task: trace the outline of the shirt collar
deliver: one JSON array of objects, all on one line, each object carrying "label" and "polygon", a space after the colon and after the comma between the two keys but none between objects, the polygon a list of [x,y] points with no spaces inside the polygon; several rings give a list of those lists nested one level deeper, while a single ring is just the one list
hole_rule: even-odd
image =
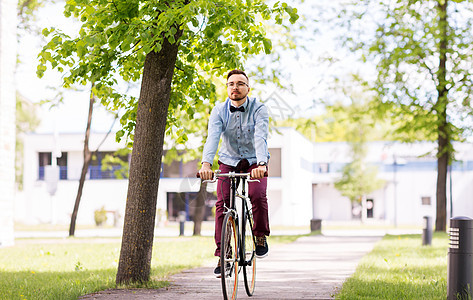
[{"label": "shirt collar", "polygon": [[[247,95],[246,101],[242,104],[244,105],[239,106],[241,107],[241,106],[245,108],[245,111],[247,111],[248,103],[250,99]],[[233,105],[230,98],[227,98],[229,102],[228,110],[230,106],[232,106],[237,107]]]}]

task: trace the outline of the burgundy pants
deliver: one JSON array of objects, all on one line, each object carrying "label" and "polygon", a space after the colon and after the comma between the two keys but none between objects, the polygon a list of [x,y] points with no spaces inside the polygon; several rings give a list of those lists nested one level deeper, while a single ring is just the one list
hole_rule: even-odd
[{"label": "burgundy pants", "polygon": [[[268,210],[268,206],[266,194],[267,186],[267,177],[259,179],[261,181],[248,183],[248,195],[251,202],[254,221],[253,231],[256,236],[270,236]],[[216,207],[215,230],[215,239],[216,247],[215,256],[220,256],[220,248],[222,225],[224,217],[224,200],[227,206],[229,206],[230,190],[230,180],[223,178],[219,178],[217,185],[217,198]],[[231,166],[219,163],[219,168],[222,173],[227,173],[235,170],[235,168]],[[257,167],[255,163],[249,168],[248,172]],[[238,206],[239,201],[237,203]]]}]

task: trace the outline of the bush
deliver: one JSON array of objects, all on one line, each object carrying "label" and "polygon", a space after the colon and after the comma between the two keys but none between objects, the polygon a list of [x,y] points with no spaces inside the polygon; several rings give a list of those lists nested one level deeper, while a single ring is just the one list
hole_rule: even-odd
[{"label": "bush", "polygon": [[97,226],[102,226],[107,220],[107,219],[106,211],[103,205],[102,208],[94,211],[94,219]]}]

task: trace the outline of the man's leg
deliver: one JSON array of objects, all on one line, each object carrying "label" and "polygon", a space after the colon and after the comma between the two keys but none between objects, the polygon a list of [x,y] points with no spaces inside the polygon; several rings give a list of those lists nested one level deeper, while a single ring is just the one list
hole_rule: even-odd
[{"label": "man's leg", "polygon": [[[215,238],[216,249],[214,255],[219,257],[220,255],[221,233],[222,229],[222,225],[224,217],[224,198],[227,205],[229,204],[230,184],[228,179],[222,178],[217,181],[217,200],[216,204],[215,227],[215,233],[214,240]],[[228,165],[219,162],[219,170],[223,173],[227,173],[234,170],[234,168]]]},{"label": "man's leg", "polygon": [[[252,209],[254,221],[254,226],[253,231],[256,237],[270,236],[269,218],[268,205],[266,192],[267,188],[267,177],[259,179],[260,182],[255,182],[249,183],[248,194],[250,198],[252,205]],[[253,169],[257,167],[256,163],[255,165],[251,165],[249,173]]]}]

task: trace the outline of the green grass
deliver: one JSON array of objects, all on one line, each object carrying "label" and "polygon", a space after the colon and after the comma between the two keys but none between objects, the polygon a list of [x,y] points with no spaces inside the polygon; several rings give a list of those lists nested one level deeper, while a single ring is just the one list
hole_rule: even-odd
[{"label": "green grass", "polygon": [[[15,246],[0,249],[0,299],[76,299],[81,295],[111,288],[115,288],[115,279],[119,256],[120,244],[119,239],[88,239],[72,238],[74,239],[23,240],[17,241]],[[214,245],[212,238],[200,237],[184,237],[180,238],[159,238],[154,241],[151,276],[152,281],[144,287],[151,288],[158,288],[167,285],[166,278],[169,274],[178,272],[184,269],[200,266],[213,257]]]},{"label": "green grass", "polygon": [[447,233],[435,233],[432,242],[432,246],[422,246],[421,235],[385,236],[383,240],[376,244],[372,252],[362,258],[354,274],[344,284],[336,299],[378,299],[382,300],[393,299],[446,299],[446,289],[448,238]]},{"label": "green grass", "polygon": [[300,237],[305,236],[307,235],[296,235],[278,236],[272,236],[274,235],[267,237],[268,244],[273,245],[286,243],[290,243],[295,241]]},{"label": "green grass", "polygon": [[[49,231],[47,232],[54,231],[64,231],[68,233],[69,231],[69,225],[67,224],[41,224],[31,225],[19,223],[15,223],[14,228],[15,232],[28,231]],[[112,229],[115,228],[111,225],[105,224],[101,227],[97,227],[96,225],[89,225],[77,224],[76,226],[76,230],[93,229],[98,229],[96,228],[105,229]]]},{"label": "green grass", "polygon": [[[58,239],[18,239],[14,247],[0,248],[0,299],[77,299],[79,296],[111,288],[116,288],[115,281],[120,249],[120,240],[116,238],[72,238]],[[212,237],[178,237],[174,238],[157,238],[154,242],[152,261],[151,281],[145,285],[133,287],[160,288],[168,285],[167,276],[189,268],[197,267],[216,259],[213,255],[215,245]],[[270,236],[268,242],[272,245],[294,242],[299,236]]]}]

